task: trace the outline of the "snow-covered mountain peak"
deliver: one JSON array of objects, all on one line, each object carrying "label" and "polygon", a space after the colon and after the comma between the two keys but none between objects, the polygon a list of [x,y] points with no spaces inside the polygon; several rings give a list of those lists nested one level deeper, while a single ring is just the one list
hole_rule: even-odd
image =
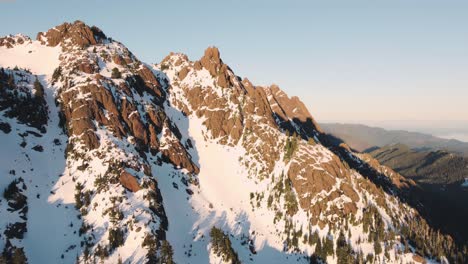
[{"label": "snow-covered mountain peak", "polygon": [[31,39],[27,36],[23,34],[19,33],[15,35],[9,35],[2,37],[0,37],[0,47],[13,48],[15,45],[19,45],[24,44],[28,42],[31,42]]},{"label": "snow-covered mountain peak", "polygon": [[67,45],[71,44],[73,45],[77,45],[81,47],[86,47],[90,45],[94,45],[100,43],[104,43],[109,41],[105,34],[98,28],[94,26],[88,26],[83,22],[78,20],[72,23],[64,23],[51,29],[46,32],[38,32],[36,39],[40,42],[49,46],[57,46],[58,44]]},{"label": "snow-covered mountain peak", "polygon": [[[368,157],[354,153],[343,145],[336,145],[322,132],[305,106],[297,97],[290,97],[277,86],[261,87],[239,77],[222,60],[218,49],[210,46],[199,60],[191,62],[185,54],[172,53],[159,64],[150,65],[140,61],[123,44],[106,37],[100,29],[78,22],[62,24],[39,35],[35,41],[19,36],[1,39],[0,56],[0,136],[7,144],[0,151],[0,186],[8,190],[0,200],[0,244],[8,261],[24,255],[31,263],[92,262],[116,263],[120,260],[127,263],[239,263],[307,263],[310,259],[333,263],[364,262],[364,258],[381,263],[398,262],[408,263],[422,255],[429,258],[417,242],[420,237],[429,236],[445,241],[446,248],[450,247],[449,239],[433,230],[408,201],[407,191],[415,184]],[[55,243],[50,248],[39,242],[46,235]],[[47,222],[44,213],[52,216],[54,220]]]}]

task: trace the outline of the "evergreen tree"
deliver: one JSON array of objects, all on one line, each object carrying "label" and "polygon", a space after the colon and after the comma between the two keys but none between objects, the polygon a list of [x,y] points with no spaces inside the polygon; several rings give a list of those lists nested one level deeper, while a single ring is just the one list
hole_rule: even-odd
[{"label": "evergreen tree", "polygon": [[118,247],[124,244],[124,235],[125,237],[124,231],[120,229],[117,227],[118,228],[110,229],[109,232],[109,239],[110,249],[113,250]]},{"label": "evergreen tree", "polygon": [[165,240],[162,242],[161,249],[161,253],[160,251],[161,256],[159,262],[162,264],[174,264],[173,257],[173,251],[172,247],[167,240]]},{"label": "evergreen tree", "polygon": [[148,249],[147,255],[146,256],[147,260],[146,263],[151,264],[156,263],[158,262],[157,253],[157,241],[154,235],[150,234],[147,234],[144,239],[142,245],[144,247]]},{"label": "evergreen tree", "polygon": [[35,90],[35,94],[36,98],[41,99],[43,99],[44,93],[44,88],[36,76],[35,80],[33,85]]},{"label": "evergreen tree", "polygon": [[284,159],[287,160],[291,159],[292,156],[297,148],[298,145],[297,140],[297,136],[295,132],[294,135],[287,138],[286,144],[285,147],[285,154]]},{"label": "evergreen tree", "polygon": [[315,250],[314,252],[317,257],[323,260],[327,259],[326,258],[326,252],[324,252],[322,245],[321,239],[318,239],[316,245]]},{"label": "evergreen tree", "polygon": [[326,255],[329,256],[333,256],[334,254],[334,248],[333,239],[331,235],[329,233],[324,239],[323,245],[323,249]]},{"label": "evergreen tree", "polygon": [[382,252],[382,247],[380,241],[376,240],[374,242],[374,251],[375,255],[380,255]]},{"label": "evergreen tree", "polygon": [[58,81],[58,77],[59,79],[62,74],[62,70],[61,66],[60,66],[56,68],[53,73],[52,78],[53,82],[54,82]]},{"label": "evergreen tree", "polygon": [[226,234],[221,230],[215,227],[213,227],[210,232],[212,248],[213,252],[217,255],[222,257],[223,261],[232,263],[233,264],[240,264],[240,262],[237,254],[233,249],[228,235]]},{"label": "evergreen tree", "polygon": [[10,261],[7,261],[7,263],[16,264],[23,264],[27,263],[27,259],[24,252],[23,248],[14,248],[12,253]]},{"label": "evergreen tree", "polygon": [[115,67],[112,69],[111,78],[116,79],[121,78],[121,73],[118,68]]}]

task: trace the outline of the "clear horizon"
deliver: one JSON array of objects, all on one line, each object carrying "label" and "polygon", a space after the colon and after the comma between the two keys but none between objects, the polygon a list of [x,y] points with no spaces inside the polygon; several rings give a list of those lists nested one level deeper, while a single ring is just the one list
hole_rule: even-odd
[{"label": "clear horizon", "polygon": [[134,54],[147,63],[158,63],[171,51],[186,53],[193,61],[201,57],[205,48],[213,45],[220,48],[222,58],[240,77],[248,77],[254,84],[261,85],[277,84],[291,96],[298,95],[319,122],[330,120],[346,123],[358,122],[369,125],[381,121],[400,120],[403,129],[405,121],[432,120],[435,127],[445,120],[468,121],[468,46],[468,3],[463,1],[386,1],[356,1],[351,4],[345,1],[297,1],[293,3],[285,3],[280,1],[234,2],[201,1],[146,2],[136,5],[123,1],[114,1],[110,4],[103,2],[87,2],[91,4],[56,1],[18,1],[0,2],[2,10],[0,35],[23,33],[35,38],[36,33],[68,21],[81,20],[88,24],[98,26],[109,36],[124,43]]},{"label": "clear horizon", "polygon": [[377,120],[379,121],[372,120],[350,120],[343,122],[339,120],[324,120],[319,123],[327,124],[326,123],[357,124],[359,124],[386,129],[387,130],[401,130],[426,134],[430,134],[439,138],[454,139],[465,142],[468,142],[468,121],[464,120],[442,120],[444,121],[436,120]]}]

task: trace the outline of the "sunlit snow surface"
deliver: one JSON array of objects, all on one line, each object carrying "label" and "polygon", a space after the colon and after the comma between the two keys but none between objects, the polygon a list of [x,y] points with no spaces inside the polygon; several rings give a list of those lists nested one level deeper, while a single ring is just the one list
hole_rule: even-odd
[{"label": "sunlit snow surface", "polygon": [[[0,47],[0,66],[5,68],[9,67],[12,68],[17,67],[30,70],[33,74],[40,75],[51,75],[59,64],[59,56],[61,48],[59,46],[55,47],[50,47],[42,44],[38,41],[34,41],[27,41],[22,44],[17,44],[12,48]],[[23,37],[25,36],[20,35],[19,35],[13,37]]]},{"label": "sunlit snow surface", "polygon": [[[313,252],[313,247],[302,244],[303,254],[284,252],[284,220],[273,225],[274,211],[267,209],[265,198],[256,209],[251,205],[250,194],[266,192],[273,186],[270,178],[261,180],[250,174],[243,164],[253,162],[242,146],[223,146],[210,137],[202,120],[194,115],[186,116],[169,104],[165,104],[165,110],[169,118],[178,126],[184,140],[191,139],[194,146],[189,151],[194,161],[200,168],[200,174],[195,176],[199,182],[199,187],[183,183],[189,177],[184,171],[167,164],[156,165],[156,157],[148,156],[153,175],[157,178],[164,202],[164,206],[169,222],[167,237],[174,250],[174,255],[176,263],[222,263],[221,259],[210,252],[209,230],[215,225],[230,234],[233,246],[243,263],[309,263],[305,258]],[[7,118],[0,112],[0,118],[12,125],[12,130],[8,135],[1,132],[0,163],[0,190],[4,189],[14,178],[8,171],[15,170],[16,176],[25,180],[29,212],[25,237],[22,241],[12,240],[20,247],[24,247],[29,263],[73,263],[81,253],[80,243],[82,239],[77,234],[82,222],[78,217],[79,213],[74,207],[75,183],[73,177],[92,189],[94,178],[75,169],[79,164],[72,160],[67,164],[64,155],[67,138],[59,127],[58,109],[55,105],[54,93],[56,88],[51,86],[49,81],[52,73],[59,64],[60,48],[43,46],[38,41],[27,41],[10,49],[0,47],[0,67],[18,67],[31,70],[32,74],[37,76],[44,86],[50,113],[47,132],[40,137],[29,134],[26,138],[27,145],[23,148],[18,145],[24,140],[19,134],[34,129]],[[138,263],[143,261],[146,251],[141,247],[143,232],[129,231],[124,246],[118,248],[105,262],[116,263],[119,257],[128,262]],[[125,203],[120,205],[126,219],[135,214],[145,221],[148,215],[144,210],[147,206],[143,198],[143,190],[126,197]],[[128,139],[116,140],[104,127],[97,130],[102,144],[116,144],[108,156],[125,156],[134,153],[134,149],[127,148]],[[110,225],[108,219],[101,214],[106,204],[102,202],[86,216],[86,220],[94,225],[99,240],[107,241],[107,234],[102,232]],[[188,75],[183,84],[195,84],[205,87],[213,85],[214,80],[204,68],[196,74]],[[310,227],[307,213],[300,209],[291,221],[302,224],[305,231],[318,231],[323,238],[329,230],[327,226],[322,230],[315,226]],[[331,160],[331,152],[322,145],[298,150],[303,154],[321,154],[316,166]],[[7,205],[4,199],[0,199],[0,230],[2,235],[6,223],[14,223],[18,215],[6,213]],[[89,163],[94,176],[105,172],[107,168],[101,158],[93,157]],[[110,77],[112,67],[122,67],[111,62],[105,63],[100,61],[100,75]],[[357,247],[357,240],[365,235],[359,227],[351,227],[351,243]],[[110,197],[105,197],[125,190],[120,186],[108,192],[97,195],[93,201],[107,201]],[[287,167],[281,155],[272,174],[278,177]],[[120,44],[110,43],[97,48],[117,51],[122,48]],[[358,245],[365,254],[374,251],[369,242]],[[167,101],[173,96],[184,96],[179,88],[175,85]],[[400,256],[404,263],[412,261],[412,253]],[[252,254],[247,246],[250,239],[258,254]],[[44,147],[44,152],[38,152],[31,149],[38,144]],[[0,250],[5,246],[4,237],[0,237]],[[214,88],[219,97],[223,95],[219,86]],[[385,212],[380,210],[385,221],[390,221]],[[85,75],[76,78],[77,83],[86,79]],[[176,72],[168,71],[168,75],[171,79]],[[148,97],[136,98],[149,103]],[[54,145],[54,139],[60,140],[61,145]],[[183,97],[177,99],[189,105]],[[329,264],[337,260],[328,257]],[[161,144],[165,143],[166,138],[160,138]],[[361,202],[357,205],[361,208],[365,205]],[[237,105],[228,105],[235,110]],[[352,177],[362,177],[356,173]]]}]

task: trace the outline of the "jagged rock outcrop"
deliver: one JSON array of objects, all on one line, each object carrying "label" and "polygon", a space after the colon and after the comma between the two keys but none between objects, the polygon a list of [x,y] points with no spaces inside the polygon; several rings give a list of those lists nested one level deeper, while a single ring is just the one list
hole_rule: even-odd
[{"label": "jagged rock outcrop", "polygon": [[[173,134],[171,122],[161,109],[165,94],[152,71],[133,56],[126,48],[119,46],[115,49],[110,49],[101,42],[106,36],[96,28],[87,26],[79,21],[72,24],[66,23],[48,31],[43,37],[50,38],[49,45],[69,45],[63,42],[64,39],[72,39],[72,43],[76,45],[94,45],[92,50],[80,50],[69,52],[62,57],[61,72],[63,77],[61,92],[59,96],[69,136],[80,140],[87,149],[97,149],[100,145],[100,139],[96,132],[102,126],[106,127],[119,139],[130,136],[137,149],[142,152],[151,151],[152,155],[159,153],[160,143],[157,135],[167,128],[165,134],[169,137]],[[192,172],[196,173],[198,169],[194,163],[190,160],[190,156],[175,139],[173,144],[162,152],[165,159]],[[108,56],[112,56],[114,62],[121,65],[120,73],[122,77],[116,79],[104,76],[100,67],[100,63],[106,63]],[[86,80],[79,83],[71,81],[74,76],[82,76],[85,75]],[[142,102],[141,98],[146,96],[151,99]],[[111,48],[115,43],[110,43]],[[179,153],[174,155],[169,153]]]},{"label": "jagged rock outcrop", "polygon": [[[40,86],[34,84],[34,76],[23,69],[5,69],[0,82],[0,131],[8,150],[0,149],[2,166],[9,169],[10,179],[26,178],[24,187],[18,182],[16,196],[41,207],[31,209],[32,219],[44,219],[44,214],[54,216],[54,223],[42,222],[51,230],[60,230],[51,240],[61,242],[44,250],[31,249],[30,237],[40,237],[39,227],[24,220],[14,225],[15,213],[26,208],[0,201],[0,212],[8,216],[8,221],[0,221],[0,230],[15,240],[9,241],[0,236],[0,246],[9,252],[24,250],[32,256],[40,256],[50,263],[59,262],[154,263],[175,259],[179,263],[204,263],[217,261],[212,254],[209,230],[216,225],[231,242],[229,253],[245,263],[261,263],[273,260],[283,263],[308,262],[308,257],[331,263],[341,261],[343,254],[363,264],[364,257],[381,262],[408,262],[417,254],[426,257],[452,253],[456,259],[461,251],[451,239],[433,228],[419,213],[408,195],[415,184],[366,156],[355,153],[343,143],[338,145],[323,133],[303,103],[296,97],[288,97],[278,86],[261,87],[237,76],[223,61],[217,48],[209,47],[199,61],[190,61],[187,55],[172,53],[158,65],[147,65],[141,62],[122,44],[107,37],[98,29],[77,21],[58,26],[38,36],[32,43],[57,56],[58,61],[48,61],[56,70],[41,73]],[[39,116],[9,113],[24,99],[42,111]],[[0,53],[31,40],[9,37],[0,39]],[[0,57],[0,65],[11,64]],[[411,243],[412,253],[404,243]],[[29,127],[34,127],[43,133],[32,131]],[[6,155],[9,150],[18,157]]]},{"label": "jagged rock outcrop", "polygon": [[36,38],[38,40],[42,43],[51,46],[56,46],[60,44],[65,44],[66,39],[71,42],[67,44],[75,45],[81,47],[86,47],[90,45],[94,45],[99,43],[103,43],[107,38],[103,32],[98,28],[94,26],[90,27],[81,21],[78,20],[72,23],[65,23],[58,26],[45,32],[39,32]]},{"label": "jagged rock outcrop", "polygon": [[119,178],[121,184],[127,189],[133,192],[136,192],[140,190],[141,188],[139,184],[137,179],[132,175],[129,173],[125,171],[122,171]]},{"label": "jagged rock outcrop", "polygon": [[19,34],[15,36],[10,35],[5,37],[1,37],[0,40],[0,47],[5,47],[9,49],[14,47],[17,44],[21,44],[19,45],[29,42],[31,42],[31,40],[29,37]]},{"label": "jagged rock outcrop", "polygon": [[271,105],[277,119],[277,121],[282,128],[291,132],[298,132],[302,137],[307,138],[323,132],[304,104],[298,97],[294,96],[290,98],[276,85],[265,88],[268,95],[270,105]]},{"label": "jagged rock outcrop", "polygon": [[[217,83],[220,87],[225,88],[232,86],[231,76],[229,67],[225,64],[223,62],[220,57],[220,53],[217,47],[210,47],[205,50],[204,55],[199,62],[203,68],[207,69],[211,75],[217,79]],[[197,64],[197,62],[194,63]]]}]

